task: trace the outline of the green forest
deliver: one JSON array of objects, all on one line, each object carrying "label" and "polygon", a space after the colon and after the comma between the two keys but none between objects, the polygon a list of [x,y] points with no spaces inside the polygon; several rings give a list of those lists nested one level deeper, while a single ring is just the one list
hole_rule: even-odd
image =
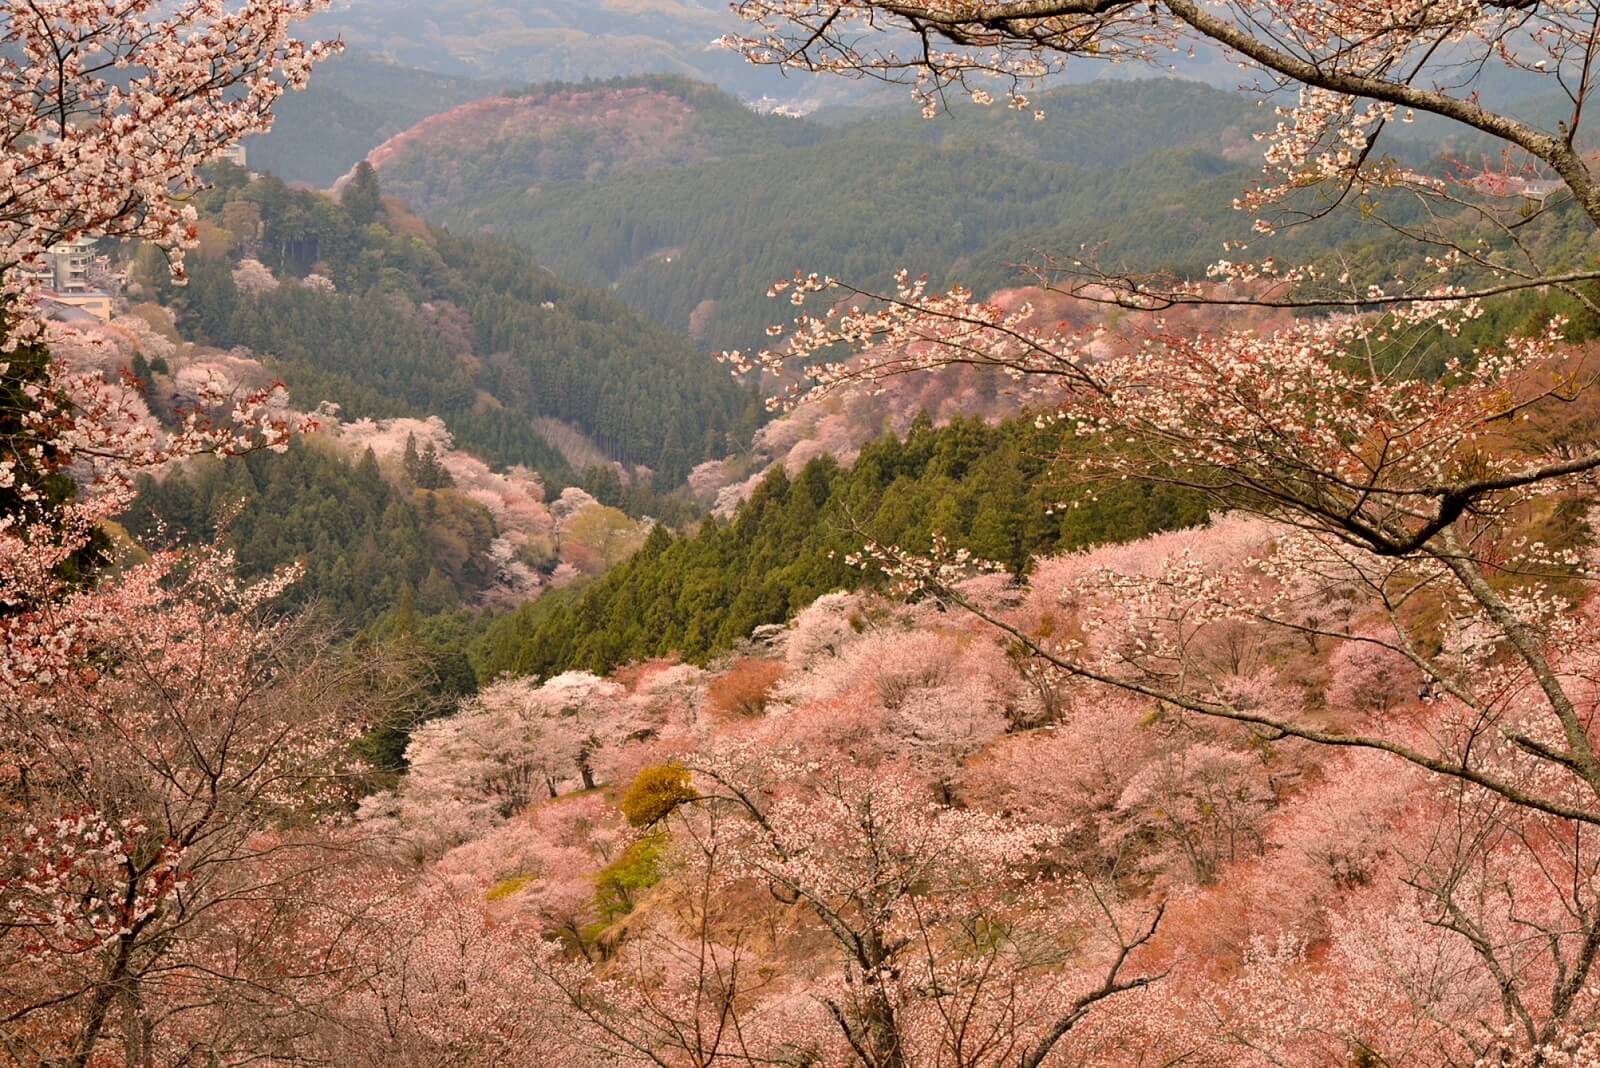
[{"label": "green forest", "polygon": [[[578,181],[531,181],[543,144],[516,141],[494,147],[492,165],[471,159],[408,156],[396,164],[400,178],[418,167],[453,172],[456,194],[431,215],[466,232],[490,232],[514,240],[567,276],[594,284],[610,283],[630,306],[713,349],[754,346],[787,310],[764,297],[770,283],[804,269],[881,287],[902,267],[984,292],[1020,283],[1016,264],[1038,261],[1040,253],[1096,248],[1109,263],[1137,262],[1193,273],[1215,259],[1221,240],[1248,235],[1249,221],[1228,206],[1259,170],[1246,160],[1256,99],[1169,79],[1059,89],[1036,100],[1045,118],[960,102],[932,121],[905,107],[828,126],[790,119],[796,134],[826,133],[815,142],[723,156],[692,165]],[[1341,237],[1345,223],[1318,231],[1319,243]],[[1280,242],[1283,252],[1303,251],[1292,234]]]},{"label": "green forest", "polygon": [[697,663],[729,650],[760,625],[781,623],[821,594],[874,581],[874,576],[846,564],[844,556],[860,549],[864,537],[925,552],[935,531],[975,554],[1022,574],[1035,555],[1130,539],[1199,522],[1207,514],[1200,502],[1152,484],[1117,484],[1070,508],[1050,508],[1064,491],[1046,473],[1064,443],[1061,429],[1038,429],[1029,417],[994,425],[962,419],[936,430],[923,415],[901,440],[890,435],[867,447],[849,469],[826,457],[816,458],[791,479],[779,468],[769,475],[730,523],[709,519],[693,535],[677,536],[658,526],[638,554],[588,586],[549,595],[491,623],[471,654],[483,681],[505,673],[547,675],[574,668],[603,672],[630,661],[675,655]]},{"label": "green forest", "polygon": [[[350,188],[340,203],[266,176],[250,182],[238,168],[222,168],[202,200],[214,254],[195,257],[188,286],[175,287],[157,270],[150,272],[163,304],[176,309],[186,339],[222,347],[244,345],[264,357],[302,403],[335,402],[345,418],[439,415],[461,444],[493,464],[527,464],[555,487],[575,481],[575,474],[529,422],[547,415],[576,425],[609,455],[625,463],[651,467],[663,487],[675,486],[696,462],[727,453],[757,427],[764,416],[760,401],[680,337],[642,319],[610,296],[566,283],[508,244],[461,238],[423,225],[370,188]],[[256,295],[240,293],[231,273],[235,261],[252,253],[284,280],[317,272],[333,280],[337,293],[287,284]]]},{"label": "green forest", "polygon": [[142,544],[155,545],[172,538],[205,543],[221,535],[236,554],[241,574],[254,579],[294,563],[304,568],[303,577],[286,592],[286,606],[314,608],[342,629],[364,627],[407,598],[419,612],[435,613],[455,610],[484,590],[493,577],[485,567],[485,552],[494,535],[494,520],[482,506],[445,487],[392,484],[383,477],[370,449],[355,465],[330,448],[296,440],[283,455],[265,453],[193,462],[159,480],[147,476],[139,483],[139,497],[124,523]]}]

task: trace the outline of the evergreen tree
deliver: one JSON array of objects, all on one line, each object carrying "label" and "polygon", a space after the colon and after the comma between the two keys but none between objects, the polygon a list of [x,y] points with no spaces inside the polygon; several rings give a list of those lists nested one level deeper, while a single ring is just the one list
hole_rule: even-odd
[{"label": "evergreen tree", "polygon": [[[0,479],[0,514],[12,518],[21,530],[56,513],[76,495],[76,487],[69,474],[56,468],[61,458],[48,439],[41,442],[31,417],[40,410],[41,394],[51,356],[45,345],[26,342],[0,355],[0,451],[16,466],[9,478]],[[80,581],[105,562],[109,541],[103,532],[95,532],[60,568],[63,578]],[[0,338],[9,337],[4,304],[0,303]],[[0,600],[0,615],[24,607]],[[24,485],[43,492],[35,496],[19,492]],[[39,529],[54,529],[47,521]]]},{"label": "evergreen tree", "polygon": [[595,465],[585,469],[582,476],[581,487],[602,504],[612,507],[621,507],[624,503],[624,486],[615,466],[608,465]]},{"label": "evergreen tree", "polygon": [[979,420],[957,420],[941,430],[920,415],[903,441],[889,436],[866,447],[848,470],[829,457],[815,459],[790,480],[780,465],[764,479],[730,524],[707,521],[693,537],[675,537],[658,525],[633,557],[583,589],[547,596],[489,625],[473,653],[482,679],[506,672],[545,675],[576,669],[605,672],[629,661],[676,654],[698,663],[731,649],[759,625],[780,622],[825,592],[878,580],[842,562],[859,544],[857,526],[881,543],[926,551],[934,531],[1020,572],[1038,555],[1128,538],[1203,521],[1206,511],[1198,500],[1162,487],[1127,485],[1108,488],[1078,509],[1049,510],[1043,459],[1068,445],[1059,427],[1038,428],[1026,417],[992,427]]},{"label": "evergreen tree", "polygon": [[340,204],[352,222],[359,226],[365,226],[376,221],[382,209],[380,184],[374,167],[366,160],[362,160],[356,167],[351,179],[341,191]]},{"label": "evergreen tree", "polygon": [[402,454],[402,469],[414,485],[416,484],[416,475],[420,465],[420,458],[414,433],[409,433],[407,437]]},{"label": "evergreen tree", "polygon": [[148,394],[152,373],[152,368],[142,352],[136,352],[130,364],[130,372],[139,384],[140,391]]},{"label": "evergreen tree", "polygon": [[453,479],[442,465],[435,445],[430,441],[419,453],[414,434],[408,434],[402,457],[402,466],[410,483],[418,489],[435,490],[449,487],[454,484]]}]

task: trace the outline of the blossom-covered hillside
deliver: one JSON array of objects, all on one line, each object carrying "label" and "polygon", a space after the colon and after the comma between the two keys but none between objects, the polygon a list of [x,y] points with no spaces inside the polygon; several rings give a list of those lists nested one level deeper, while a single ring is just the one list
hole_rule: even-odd
[{"label": "blossom-covered hillside", "polygon": [[[424,224],[360,165],[334,200],[222,162],[342,45],[293,37],[326,0],[34,0],[0,6],[0,1052],[21,1068],[1311,1068],[1589,1068],[1600,1063],[1600,267],[1600,163],[1584,134],[1600,32],[1594,0],[1372,3],[1342,0],[738,0],[714,48],[776,76],[898,83],[935,119],[957,99],[1004,112],[995,136],[865,135],[498,196],[493,225],[601,190],[546,233],[565,254],[611,249],[603,271],[656,325],[503,245]],[[353,0],[335,16],[404,51],[528,58],[568,33],[705,24],[715,0],[473,5]],[[1148,68],[1221,53],[1246,72],[1259,122],[1173,83],[1051,94],[1091,63]],[[675,105],[647,94],[595,133],[599,165],[671,157]],[[1131,117],[1108,133],[1076,114],[1061,138],[1024,135],[1063,102],[1097,100]],[[622,87],[592,85],[541,96],[532,125],[555,126]],[[1493,151],[1442,159],[1393,132],[1421,121]],[[995,280],[994,258],[1036,237],[1023,271],[1025,289]],[[760,335],[713,365],[676,326],[705,346]],[[1073,141],[1111,171],[1059,167]],[[418,83],[410,102],[461,88]]]},{"label": "blossom-covered hillside", "polygon": [[[365,821],[399,843],[482,934],[458,956],[418,958],[407,981],[432,989],[539,943],[540,954],[519,957],[514,984],[479,991],[493,1026],[454,1035],[459,1054],[488,1056],[504,1025],[561,1038],[498,1063],[580,1065],[645,1054],[691,1064],[725,1042],[753,1060],[842,1065],[853,1047],[896,1050],[908,1064],[999,1064],[1042,1052],[1051,1064],[1469,1064],[1501,1041],[1499,976],[1461,937],[1465,930],[1515,979],[1519,1001],[1542,1020],[1583,935],[1565,918],[1593,862],[1547,851],[1545,822],[1426,776],[1385,754],[1330,749],[1075,680],[970,614],[837,592],[820,598],[758,651],[704,670],[656,661],[605,678],[579,673],[501,683],[413,737],[401,785],[364,803]],[[1455,730],[1463,710],[1385,638],[1384,610],[1354,575],[1305,595],[1284,587],[1282,532],[1248,516],[1220,516],[1207,527],[1040,562],[1027,586],[982,576],[957,583],[959,595],[1008,627],[1097,662],[1173,660],[1241,708],[1347,735],[1379,730],[1418,747]],[[1307,633],[1267,639],[1244,618],[1203,613],[1208,582],[1257,583],[1260,597],[1292,596]],[[1575,1023],[1600,1007],[1583,991],[1569,1010]],[[437,1049],[421,1030],[404,1031],[408,1048]]]},{"label": "blossom-covered hillside", "polygon": [[[450,430],[439,417],[344,420],[336,410],[297,412],[286,397],[280,399],[283,418],[316,418],[317,432],[300,436],[284,456],[192,459],[155,470],[139,482],[139,498],[123,523],[135,538],[150,548],[229,533],[247,575],[265,575],[286,564],[302,563],[308,571],[294,599],[321,599],[343,626],[363,625],[407,595],[416,594],[427,612],[461,606],[516,606],[583,575],[599,574],[637,548],[649,528],[573,486],[551,495],[539,475],[519,465],[499,470],[456,446]],[[102,324],[52,324],[48,336],[58,358],[81,373],[138,383],[126,401],[129,417],[156,434],[206,398],[265,388],[275,380],[270,369],[248,349],[219,350],[173,340],[170,320],[159,308],[145,307],[142,317],[124,316]]]}]

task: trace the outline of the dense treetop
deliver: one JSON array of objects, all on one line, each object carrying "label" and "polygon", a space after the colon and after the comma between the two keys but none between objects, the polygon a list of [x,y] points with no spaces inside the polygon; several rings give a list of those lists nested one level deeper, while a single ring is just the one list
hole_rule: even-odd
[{"label": "dense treetop", "polygon": [[413,603],[420,612],[446,612],[482,593],[493,582],[484,558],[495,529],[489,513],[460,496],[435,489],[412,493],[384,478],[370,452],[354,465],[332,450],[294,443],[285,455],[235,458],[194,465],[158,481],[144,479],[136,505],[124,522],[130,532],[154,545],[174,533],[188,541],[211,542],[224,535],[236,552],[241,573],[254,578],[295,562],[304,565],[305,575],[289,592],[287,605],[315,604],[330,620],[347,627],[364,625],[414,592]]}]

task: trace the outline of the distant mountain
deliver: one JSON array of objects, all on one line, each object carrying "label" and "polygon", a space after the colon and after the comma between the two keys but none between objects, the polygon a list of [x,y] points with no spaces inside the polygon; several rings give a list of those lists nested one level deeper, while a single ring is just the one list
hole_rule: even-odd
[{"label": "distant mountain", "polygon": [[319,64],[307,90],[286,95],[279,103],[271,133],[245,140],[250,167],[285,179],[326,188],[384,140],[426,118],[470,100],[492,94],[495,85],[395,64],[352,50]]},{"label": "distant mountain", "polygon": [[[337,34],[353,47],[408,66],[506,84],[675,72],[713,83],[743,98],[763,96],[815,104],[844,104],[872,98],[883,92],[879,83],[755,67],[715,42],[725,34],[751,31],[751,24],[737,18],[727,0],[474,0],[339,0],[330,11],[310,21],[310,32],[325,36]],[[1173,74],[1230,91],[1251,78],[1218,49],[1200,47],[1191,54],[1158,55],[1150,65],[1113,64],[1082,56],[1056,77],[1056,85]]]},{"label": "distant mountain", "polygon": [[713,42],[742,26],[725,0],[485,0],[465,5],[457,0],[347,0],[310,22],[310,33],[339,35],[353,47],[410,66],[506,84],[664,73],[682,74],[715,83],[742,96],[807,97],[836,101],[860,99],[861,88],[838,79],[789,79],[773,69],[755,68]]},{"label": "distant mountain", "polygon": [[[721,35],[746,28],[723,0],[484,0],[467,5],[449,0],[342,0],[334,9],[310,21],[309,34],[341,37],[350,48],[346,55],[320,66],[309,90],[284,101],[274,133],[249,143],[258,165],[290,180],[326,186],[387,137],[458,104],[529,84],[659,74],[679,75],[714,84],[742,100],[766,98],[817,112],[826,122],[845,123],[869,109],[895,103],[905,115],[906,90],[869,80],[849,80],[752,66],[714,43]],[[1054,87],[1170,76],[1228,91],[1252,84],[1252,78],[1216,50],[1201,48],[1192,55],[1175,55],[1149,65],[1114,65],[1081,58],[1053,79]],[[1517,114],[1519,99],[1543,90],[1543,77],[1500,70],[1480,77],[1473,88]]]},{"label": "distant mountain", "polygon": [[[967,104],[932,122],[897,108],[836,127],[753,114],[713,88],[680,80],[646,79],[592,87],[558,87],[495,103],[480,102],[420,124],[374,154],[386,187],[454,229],[511,238],[565,276],[614,286],[617,294],[644,314],[713,348],[755,345],[781,309],[764,298],[769,283],[800,268],[882,285],[900,266],[943,276],[997,246],[1010,246],[1067,223],[1110,236],[1126,231],[1149,235],[1140,248],[1168,262],[1212,256],[1231,213],[1193,194],[1223,180],[1238,186],[1247,180],[1250,132],[1260,116],[1253,98],[1174,80],[1148,80],[1063,89],[1041,98],[1045,119]],[[1180,215],[1176,220],[1122,194],[1137,187]],[[1172,165],[1154,178],[1141,161],[1160,151]],[[1008,283],[1004,270],[972,280],[992,289]]]},{"label": "distant mountain", "polygon": [[421,212],[445,211],[461,204],[493,198],[532,196],[548,183],[601,181],[614,175],[681,167],[717,159],[815,143],[831,136],[827,130],[791,119],[759,115],[709,85],[669,75],[649,78],[549,85],[476,100],[430,117],[379,145],[367,156],[381,174],[385,189]]}]

